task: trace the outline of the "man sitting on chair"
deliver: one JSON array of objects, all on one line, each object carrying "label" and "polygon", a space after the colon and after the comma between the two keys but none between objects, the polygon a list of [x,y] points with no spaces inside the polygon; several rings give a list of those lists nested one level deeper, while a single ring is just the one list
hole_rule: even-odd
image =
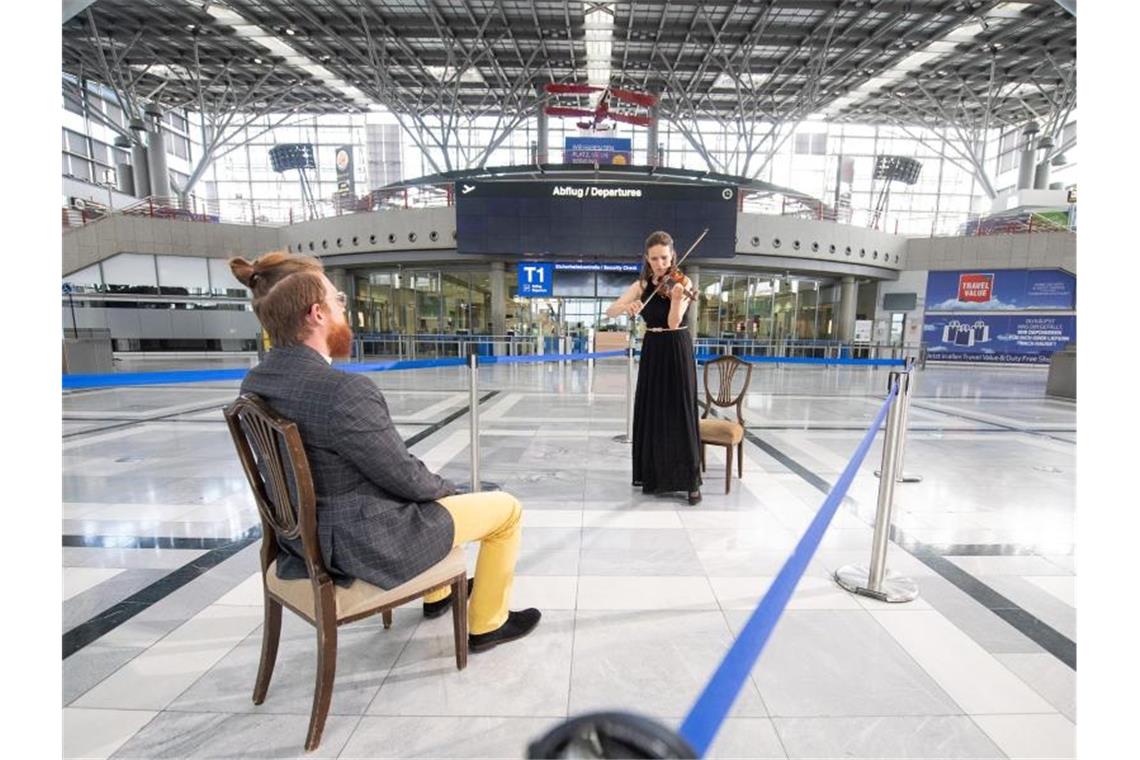
[{"label": "man sitting on chair", "polygon": [[[310,463],[317,500],[317,530],[323,559],[337,585],[348,585],[356,577],[383,589],[396,588],[444,558],[453,547],[478,539],[480,546],[468,612],[470,652],[478,652],[523,637],[535,628],[542,614],[537,609],[507,611],[521,536],[521,504],[504,491],[457,495],[455,485],[435,474],[407,450],[390,416],[383,394],[366,375],[334,370],[331,359],[349,357],[352,332],[346,316],[346,295],[337,291],[316,259],[274,251],[250,262],[238,257],[229,261],[235,277],[253,292],[253,309],[272,341],[273,349],[242,381],[241,392],[258,394],[274,411],[297,424]],[[282,580],[308,577],[299,541],[277,538],[282,551],[276,569]],[[424,597],[424,616],[437,618],[451,607],[449,587]]]}]

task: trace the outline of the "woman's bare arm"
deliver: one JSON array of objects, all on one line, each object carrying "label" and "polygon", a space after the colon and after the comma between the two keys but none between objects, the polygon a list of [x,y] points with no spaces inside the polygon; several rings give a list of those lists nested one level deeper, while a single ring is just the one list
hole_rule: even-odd
[{"label": "woman's bare arm", "polygon": [[623,294],[608,307],[605,312],[606,316],[612,318],[624,314],[631,316],[635,316],[640,312],[642,305],[640,298],[643,286],[640,280],[630,285]]}]

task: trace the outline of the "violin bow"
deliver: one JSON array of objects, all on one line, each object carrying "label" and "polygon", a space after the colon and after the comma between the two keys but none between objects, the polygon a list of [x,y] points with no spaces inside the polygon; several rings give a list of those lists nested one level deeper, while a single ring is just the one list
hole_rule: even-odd
[{"label": "violin bow", "polygon": [[[674,264],[674,268],[679,268],[680,266],[709,232],[709,228],[705,228],[687,250],[683,256]],[[646,299],[643,305],[643,310],[657,293],[656,287],[651,293],[650,297]]]}]

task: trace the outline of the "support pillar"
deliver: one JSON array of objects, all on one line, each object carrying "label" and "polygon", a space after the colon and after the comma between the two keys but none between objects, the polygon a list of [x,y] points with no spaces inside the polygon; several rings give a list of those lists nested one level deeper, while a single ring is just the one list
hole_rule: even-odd
[{"label": "support pillar", "polygon": [[149,123],[147,129],[147,151],[149,183],[152,195],[165,198],[171,195],[165,148],[165,135],[162,128],[161,119],[161,114],[157,109],[148,108],[146,112]]},{"label": "support pillar", "polygon": [[[548,116],[545,112],[540,100],[536,116],[537,144],[534,162],[538,164],[549,163],[549,139]],[[540,99],[543,93],[540,91]]]},{"label": "support pillar", "polygon": [[845,343],[852,343],[854,335],[854,326],[857,309],[857,293],[858,287],[854,276],[844,276],[841,282],[840,299],[836,314],[836,339]]},{"label": "support pillar", "polygon": [[649,166],[656,166],[660,165],[659,144],[658,146],[659,135],[658,126],[659,108],[656,104],[650,107],[650,122],[647,129],[647,153],[646,164]]},{"label": "support pillar", "polygon": [[[490,270],[491,316],[492,334],[497,337],[506,336],[506,307],[507,293],[506,268],[504,262],[491,262]],[[499,356],[507,353],[506,346],[497,342],[493,344],[494,355]]]}]

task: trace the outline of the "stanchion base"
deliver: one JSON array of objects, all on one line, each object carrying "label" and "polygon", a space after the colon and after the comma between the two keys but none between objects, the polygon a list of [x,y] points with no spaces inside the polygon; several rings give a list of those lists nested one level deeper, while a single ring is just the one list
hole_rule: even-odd
[{"label": "stanchion base", "polygon": [[[484,481],[480,480],[480,491],[497,491],[501,490],[500,484],[488,481]],[[456,483],[456,488],[462,493],[471,493],[470,482],[464,482]]]},{"label": "stanchion base", "polygon": [[912,579],[889,572],[886,573],[881,585],[881,590],[875,591],[868,588],[869,572],[867,568],[855,565],[846,565],[835,572],[834,577],[837,583],[849,592],[892,603],[902,603],[912,601],[918,596],[918,586]]},{"label": "stanchion base", "polygon": [[542,760],[551,760],[559,758],[697,758],[698,756],[685,740],[671,729],[656,721],[642,716],[624,712],[598,712],[571,718],[557,725],[528,745],[526,758]]},{"label": "stanchion base", "polygon": [[624,434],[620,434],[612,437],[612,441],[625,444],[632,444],[632,439]]},{"label": "stanchion base", "polygon": [[[922,476],[907,475],[896,477],[896,483],[913,483],[922,482]],[[874,476],[878,478],[881,477],[881,470],[874,470]]]}]

